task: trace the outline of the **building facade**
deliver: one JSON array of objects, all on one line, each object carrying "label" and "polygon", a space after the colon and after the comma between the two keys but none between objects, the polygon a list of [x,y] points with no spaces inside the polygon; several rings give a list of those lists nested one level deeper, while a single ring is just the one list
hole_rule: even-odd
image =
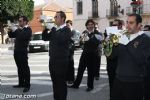
[{"label": "building facade", "polygon": [[[74,25],[73,23],[74,28],[75,28],[81,32],[84,30],[85,30],[85,23],[87,19],[91,18],[95,20],[98,24],[98,26],[102,33],[103,31],[104,33],[105,28],[111,25],[113,20],[117,18],[123,20],[126,22],[127,15],[135,12],[141,14],[141,15],[143,19],[143,25],[150,24],[150,0],[73,0],[73,13],[74,21],[73,19]],[[136,10],[135,8],[136,6]]]},{"label": "building facade", "polygon": [[37,32],[44,30],[43,29],[42,25],[39,20],[41,19],[39,19],[42,13],[42,8],[46,5],[40,5],[35,7],[34,6],[34,10],[33,14],[34,12],[33,16],[34,14],[33,18],[29,23],[29,24],[32,29],[33,34],[35,32]]},{"label": "building facade", "polygon": [[44,15],[47,19],[51,19],[52,17],[52,21],[54,21],[54,17],[57,11],[61,11],[60,10],[65,12],[67,17],[67,21],[69,18],[69,20],[73,20],[73,12],[72,8],[64,7],[61,6],[54,2],[47,2],[47,4],[46,4],[35,6],[34,10],[34,14],[33,18],[29,23],[29,24],[32,29],[33,33],[38,32],[43,30],[43,27],[41,21],[40,23],[40,19],[41,15]]}]

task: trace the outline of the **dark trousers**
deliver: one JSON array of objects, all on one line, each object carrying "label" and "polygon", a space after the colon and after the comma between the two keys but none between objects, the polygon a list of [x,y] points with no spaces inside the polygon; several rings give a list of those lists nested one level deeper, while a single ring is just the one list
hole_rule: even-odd
[{"label": "dark trousers", "polygon": [[28,65],[28,57],[27,52],[20,52],[14,51],[14,57],[17,67],[18,71],[18,75],[19,85],[22,85],[29,88],[30,86],[30,69]]},{"label": "dark trousers", "polygon": [[114,81],[116,74],[117,62],[117,58],[113,59],[108,59],[107,57],[107,70],[109,82],[110,94],[111,95]]},{"label": "dark trousers", "polygon": [[49,66],[50,74],[52,79],[53,87],[54,96],[54,100],[66,100],[67,98],[67,88],[66,79],[66,75],[68,64],[68,60],[56,60],[50,59]]},{"label": "dark trousers", "polygon": [[114,84],[111,97],[111,100],[143,100],[143,82],[128,82],[120,81],[120,80],[116,78],[114,81]]},{"label": "dark trousers", "polygon": [[150,100],[150,75],[148,78],[147,76],[144,80],[144,100]]},{"label": "dark trousers", "polygon": [[74,47],[70,49],[69,58],[68,68],[67,73],[67,81],[74,81],[75,77],[75,73],[74,62]]},{"label": "dark trousers", "polygon": [[94,57],[96,57],[95,61],[96,60],[95,73],[95,75],[93,76],[98,77],[100,76],[100,69],[101,61],[101,57],[102,56],[98,55]]},{"label": "dark trousers", "polygon": [[96,61],[95,63],[96,59],[95,61],[96,57],[94,56],[97,56],[93,53],[85,53],[83,52],[80,59],[78,70],[77,76],[75,82],[74,80],[74,85],[77,86],[79,86],[82,80],[83,75],[86,68],[87,66],[88,76],[87,85],[89,88],[93,88],[94,86],[93,87],[94,77],[94,72]]}]

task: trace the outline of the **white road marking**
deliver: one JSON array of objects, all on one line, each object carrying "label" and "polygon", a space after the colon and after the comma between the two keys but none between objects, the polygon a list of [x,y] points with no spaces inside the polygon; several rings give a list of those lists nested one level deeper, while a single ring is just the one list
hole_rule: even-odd
[{"label": "white road marking", "polygon": [[53,92],[49,92],[51,93],[45,93],[37,94],[37,97],[40,98],[53,95]]},{"label": "white road marking", "polygon": [[105,84],[100,84],[94,87],[94,88],[95,89],[90,92],[94,94],[100,91],[106,86],[109,84],[107,83],[103,83]]},{"label": "white road marking", "polygon": [[[47,64],[39,64],[35,63],[37,64],[29,64],[30,68],[35,67],[49,67],[49,65]],[[6,65],[2,64],[0,65],[4,68],[3,69],[5,68],[14,67],[16,68],[16,65],[14,64],[4,64]],[[106,69],[106,65],[101,65],[100,69],[104,69],[105,70]],[[78,67],[78,65],[76,65],[73,67],[77,69]]]}]

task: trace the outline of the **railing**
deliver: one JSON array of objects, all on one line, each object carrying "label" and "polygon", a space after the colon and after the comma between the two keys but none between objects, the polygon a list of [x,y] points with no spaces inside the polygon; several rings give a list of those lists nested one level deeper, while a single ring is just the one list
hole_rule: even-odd
[{"label": "railing", "polygon": [[150,4],[147,4],[143,5],[137,6],[134,8],[131,6],[126,8],[126,14],[128,15],[134,13],[140,14],[143,15],[150,15]]},{"label": "railing", "polygon": [[108,18],[112,18],[120,16],[119,15],[118,11],[116,10],[107,9],[106,12],[106,17]]}]

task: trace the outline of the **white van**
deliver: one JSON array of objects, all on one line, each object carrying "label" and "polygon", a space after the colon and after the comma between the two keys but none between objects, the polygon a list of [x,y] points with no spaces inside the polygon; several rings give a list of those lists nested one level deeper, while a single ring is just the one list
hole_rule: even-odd
[{"label": "white van", "polygon": [[31,40],[29,43],[29,52],[40,51],[48,51],[49,49],[49,41],[46,41],[42,40],[42,32],[36,32],[32,35]]}]

